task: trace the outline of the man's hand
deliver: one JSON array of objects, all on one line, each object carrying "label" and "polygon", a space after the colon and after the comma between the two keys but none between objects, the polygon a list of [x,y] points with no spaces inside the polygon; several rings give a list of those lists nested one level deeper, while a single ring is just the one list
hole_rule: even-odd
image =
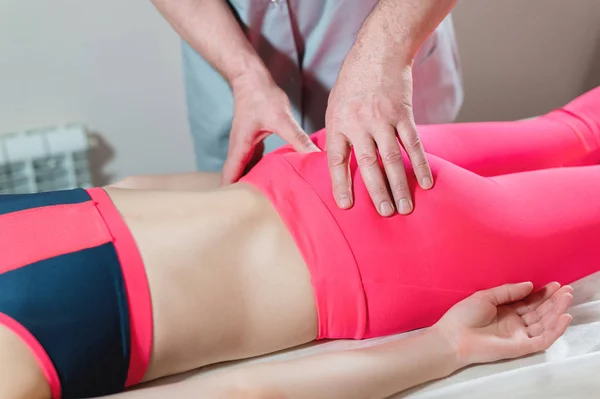
[{"label": "man's hand", "polygon": [[456,353],[460,364],[465,365],[489,362],[523,356],[547,349],[564,333],[573,318],[566,312],[573,299],[571,286],[562,286],[558,283],[550,283],[538,292],[531,294],[533,287],[531,283],[505,285],[476,293],[452,307],[432,329],[448,340]]},{"label": "man's hand", "polygon": [[[345,60],[335,85],[330,94],[326,117],[328,160],[334,195],[338,206],[345,209],[351,207],[353,202],[351,178],[348,166],[352,147],[357,160],[360,172],[374,204],[381,215],[392,216],[395,207],[400,214],[408,214],[414,209],[402,158],[401,146],[407,152],[419,185],[424,189],[433,187],[433,178],[415,125],[412,106],[412,66],[418,50],[427,38],[450,12],[458,0],[380,0],[362,26],[355,43]],[[383,166],[383,172],[379,163],[380,159]]]},{"label": "man's hand", "polygon": [[271,133],[277,134],[294,147],[298,152],[319,151],[308,136],[293,118],[288,97],[276,84],[271,77],[269,72],[240,27],[227,2],[222,0],[180,0],[176,1],[164,0],[152,0],[157,8],[186,42],[208,61],[224,78],[232,88],[234,96],[234,119],[232,124],[231,139],[228,156],[223,170],[222,183],[227,184],[237,181],[249,164],[259,160],[263,150],[262,140]]},{"label": "man's hand", "polygon": [[270,134],[276,134],[293,146],[296,151],[301,152],[319,151],[318,147],[310,139],[293,117],[289,100],[286,94],[277,85],[268,74],[268,71],[257,73],[249,73],[241,76],[231,82],[234,98],[234,115],[227,158],[223,169],[222,184],[230,184],[239,179],[249,164],[259,162],[263,149],[262,141]]},{"label": "man's hand", "polygon": [[[410,159],[420,186],[426,190],[433,186],[432,175],[415,126],[412,108],[412,71],[410,65],[401,65],[373,60],[368,56],[363,54],[355,55],[351,53],[345,62],[336,84],[331,93],[326,115],[328,159],[334,194],[337,203],[342,209],[351,207],[353,199],[350,173],[348,165],[352,146],[361,174],[374,205],[382,216],[391,216],[396,208],[400,214],[409,214],[413,208],[410,191],[404,166],[401,146],[405,149]],[[379,158],[383,164],[384,174],[380,166]]]}]

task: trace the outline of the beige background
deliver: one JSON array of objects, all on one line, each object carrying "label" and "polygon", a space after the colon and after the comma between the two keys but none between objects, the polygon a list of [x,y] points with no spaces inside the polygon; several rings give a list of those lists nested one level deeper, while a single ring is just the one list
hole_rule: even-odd
[{"label": "beige background", "polygon": [[466,97],[460,120],[514,119],[533,115],[561,105],[584,91],[600,84],[600,0],[460,0],[455,12],[455,22],[464,72]]},{"label": "beige background", "polygon": [[[109,176],[118,177],[139,173],[177,172],[191,170],[194,164],[187,124],[177,37],[147,1],[104,0],[100,1],[63,0],[1,0],[0,5],[0,132],[17,131],[49,125],[76,122],[84,123],[105,138],[107,147],[94,159]],[[466,99],[460,120],[514,119],[534,115],[561,104],[587,89],[600,84],[600,0],[462,0],[454,13],[465,78]]]}]

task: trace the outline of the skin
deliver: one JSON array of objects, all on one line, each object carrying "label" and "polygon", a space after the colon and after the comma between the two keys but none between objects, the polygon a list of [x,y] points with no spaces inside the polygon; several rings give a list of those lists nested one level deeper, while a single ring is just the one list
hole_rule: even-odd
[{"label": "skin", "polygon": [[[413,205],[402,158],[402,147],[408,155],[420,186],[424,189],[430,189],[433,185],[433,178],[415,125],[412,107],[412,66],[417,52],[426,39],[449,13],[457,0],[380,0],[359,31],[356,41],[346,58],[330,95],[326,112],[327,144],[328,160],[333,192],[338,206],[345,209],[350,208],[353,203],[351,180],[348,166],[352,148],[362,176],[374,205],[382,216],[392,216],[395,209],[401,214],[412,213]],[[384,169],[380,167],[379,157]]]},{"label": "skin", "polygon": [[[179,184],[204,188],[218,184],[219,175],[191,175],[186,176],[130,179],[106,189],[133,234],[143,259],[149,281],[154,319],[154,338],[151,361],[144,382],[223,361],[253,357],[313,341],[317,335],[317,314],[308,270],[286,228],[268,200],[250,186],[238,184],[225,188],[200,191],[172,191]],[[454,307],[435,326],[414,338],[371,348],[316,356],[294,361],[238,368],[231,375],[221,374],[202,380],[192,395],[179,397],[238,398],[361,398],[365,397],[382,398],[416,384],[444,376],[468,364],[519,356],[545,349],[563,333],[572,318],[565,313],[572,299],[571,288],[552,284],[539,293],[531,295],[532,285],[525,282],[478,293]],[[10,330],[0,329],[0,397],[12,399],[49,399],[49,389],[35,360],[23,343]],[[145,187],[136,191],[123,187]]]},{"label": "skin", "polygon": [[219,72],[232,88],[234,103],[234,115],[227,158],[222,173],[222,183],[226,185],[238,180],[249,165],[257,162],[262,155],[263,149],[262,141],[270,134],[276,134],[290,144],[299,152],[319,151],[307,134],[293,117],[289,99],[285,93],[273,80],[268,70],[246,37],[227,4],[224,0],[152,0],[155,6],[184,40],[200,54]]},{"label": "skin", "polygon": [[[337,204],[344,209],[352,207],[353,197],[348,165],[352,146],[373,203],[382,216],[391,216],[396,208],[400,214],[412,213],[413,205],[402,160],[401,145],[409,156],[421,188],[428,189],[433,186],[433,178],[415,126],[412,108],[412,66],[415,55],[426,39],[449,13],[458,0],[380,0],[362,26],[355,43],[346,58],[329,98],[326,116],[328,159],[333,191]],[[228,155],[222,172],[222,183],[226,185],[237,181],[246,169],[260,159],[264,148],[261,142],[270,134],[277,134],[300,152],[319,151],[293,117],[288,97],[276,84],[262,61],[246,37],[224,0],[152,0],[156,7],[184,40],[200,54],[222,75],[232,88],[234,103],[234,111]],[[383,162],[384,170],[379,166],[378,155]]]},{"label": "skin", "polygon": [[434,326],[408,338],[361,349],[320,354],[287,361],[245,365],[208,374],[189,377],[178,383],[159,386],[154,388],[115,395],[114,399],[159,399],[167,396],[179,399],[206,398],[243,398],[344,399],[383,398],[428,381],[446,376],[467,365],[526,355],[549,347],[564,331],[573,318],[565,311],[572,300],[571,287],[553,283],[531,295],[531,283],[522,283],[503,286],[477,293],[456,305]]},{"label": "skin", "polygon": [[[239,184],[224,189],[204,191],[133,190],[109,186],[106,190],[134,237],[144,262],[150,288],[154,321],[154,342],[151,361],[144,382],[215,363],[265,354],[312,341],[317,337],[317,317],[309,273],[292,239],[269,201],[248,185]],[[12,340],[0,340],[0,373],[10,384],[0,386],[0,398],[20,397],[9,395],[22,379],[13,378],[14,362],[27,351],[12,334],[8,333]],[[49,397],[27,391],[24,397],[31,399]],[[37,370],[36,376],[28,375],[26,381],[41,377]],[[23,368],[36,370],[35,361]],[[3,357],[7,348],[10,361]]]}]

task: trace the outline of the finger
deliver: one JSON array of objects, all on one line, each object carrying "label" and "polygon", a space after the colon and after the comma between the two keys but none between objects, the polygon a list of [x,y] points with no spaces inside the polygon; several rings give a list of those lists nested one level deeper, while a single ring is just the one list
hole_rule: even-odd
[{"label": "finger", "polygon": [[409,157],[419,184],[424,189],[430,189],[433,185],[433,176],[421,141],[416,127],[412,118],[408,119],[403,119],[396,127],[400,140]]},{"label": "finger", "polygon": [[522,301],[514,304],[513,308],[517,314],[521,316],[534,310],[541,304],[549,298],[560,288],[560,284],[557,282],[551,282],[536,292],[530,295]]},{"label": "finger", "polygon": [[534,285],[530,282],[524,282],[516,284],[507,284],[490,289],[478,292],[473,294],[487,298],[493,305],[497,306],[521,300],[531,293]]},{"label": "finger", "polygon": [[569,293],[564,293],[557,298],[553,307],[541,318],[540,322],[544,325],[545,329],[551,328],[555,322],[556,318],[562,314],[566,313],[568,309],[572,303],[573,299],[573,295]]},{"label": "finger", "polygon": [[379,161],[376,144],[371,137],[367,137],[357,142],[353,143],[354,150],[358,166],[365,185],[373,203],[381,216],[391,216],[394,212],[394,206],[390,196],[383,172],[380,166]]},{"label": "finger", "polygon": [[241,176],[254,151],[255,144],[254,143],[254,137],[250,136],[251,137],[246,137],[240,140],[231,140],[227,157],[222,170],[221,184],[224,185],[230,184],[238,180]]},{"label": "finger", "polygon": [[281,117],[278,123],[278,130],[274,132],[287,142],[298,152],[306,153],[307,152],[317,152],[321,151],[314,143],[309,136],[292,116],[286,114],[286,116]]},{"label": "finger", "polygon": [[551,298],[547,298],[531,311],[522,316],[523,319],[526,324],[529,325],[539,321],[549,312],[554,309],[557,305],[557,301],[565,294],[571,295],[573,289],[569,286],[565,286],[560,288],[549,297]]},{"label": "finger", "polygon": [[533,353],[541,351],[546,350],[559,338],[563,335],[566,330],[571,322],[572,322],[573,318],[570,314],[561,314],[557,319],[555,323],[552,328],[544,332],[544,334],[540,335],[534,337],[529,340],[529,349],[528,353]]},{"label": "finger", "polygon": [[352,182],[349,167],[350,149],[350,145],[345,136],[339,133],[329,134],[326,143],[328,164],[334,197],[337,204],[340,208],[345,209],[351,208],[353,203],[352,190]]},{"label": "finger", "polygon": [[532,337],[544,334],[545,331],[552,328],[559,316],[565,313],[572,302],[573,296],[569,293],[562,293],[562,294],[553,299],[554,306],[550,309],[540,318],[538,322],[528,325],[526,330],[528,335]]},{"label": "finger", "polygon": [[378,130],[375,137],[380,156],[383,164],[390,189],[396,205],[396,208],[400,214],[408,214],[412,212],[413,208],[413,204],[402,157],[401,149],[396,137],[395,129],[391,126],[387,125]]}]

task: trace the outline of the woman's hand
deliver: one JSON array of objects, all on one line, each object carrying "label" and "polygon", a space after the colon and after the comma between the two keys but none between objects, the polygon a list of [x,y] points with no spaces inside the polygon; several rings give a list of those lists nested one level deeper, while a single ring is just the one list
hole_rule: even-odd
[{"label": "woman's hand", "polygon": [[448,340],[455,351],[460,365],[489,362],[523,356],[547,349],[563,334],[572,320],[572,316],[566,312],[573,299],[572,288],[555,282],[549,284],[539,291],[532,294],[533,285],[528,282],[517,284],[509,284],[476,293],[452,307],[433,328]]},{"label": "woman's hand", "polygon": [[223,168],[222,177],[222,184],[230,184],[239,179],[247,168],[260,160],[264,148],[262,142],[270,134],[276,134],[293,146],[297,152],[307,152],[320,151],[293,117],[289,100],[286,94],[272,79],[267,70],[257,72],[251,71],[231,81],[234,98],[234,115],[230,137],[230,143],[227,158]]}]

